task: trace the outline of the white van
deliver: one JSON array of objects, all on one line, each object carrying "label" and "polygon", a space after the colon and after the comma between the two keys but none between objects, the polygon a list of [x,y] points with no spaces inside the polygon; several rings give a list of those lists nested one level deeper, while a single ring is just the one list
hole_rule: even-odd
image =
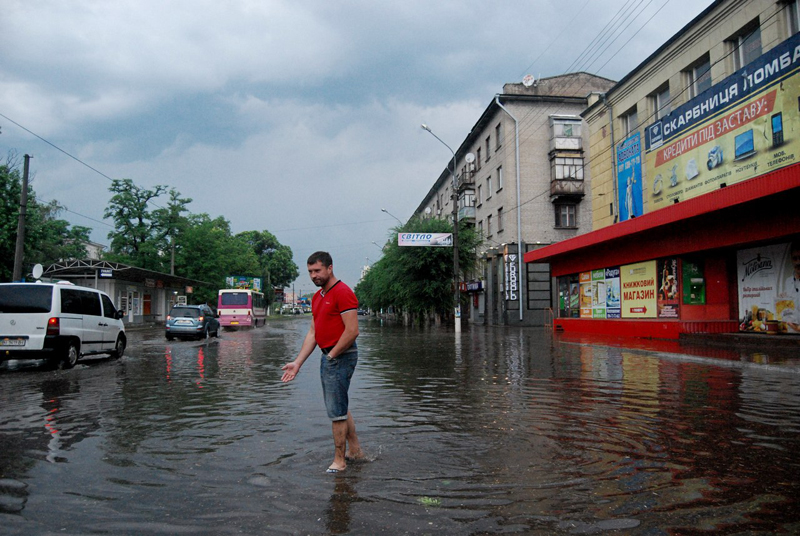
[{"label": "white van", "polygon": [[109,354],[114,357],[122,357],[126,346],[126,337],[122,320],[124,313],[117,311],[108,295],[95,289],[77,286],[70,283],[0,283],[0,361],[12,359],[47,359],[66,368],[72,368],[81,356],[93,354]]}]

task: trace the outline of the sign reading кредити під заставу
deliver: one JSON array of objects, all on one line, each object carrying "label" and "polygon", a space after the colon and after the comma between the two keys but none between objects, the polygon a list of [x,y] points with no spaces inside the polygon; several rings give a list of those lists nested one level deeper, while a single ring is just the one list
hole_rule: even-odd
[{"label": "sign reading \u043a\u0440\u0435\u0434\u0438\u0442\u0438 \u043f\u0456\u0434 \u0437\u0430\u0441\u0442\u0430\u0432\u0443", "polygon": [[452,233],[398,233],[398,246],[405,246],[430,247],[453,247],[453,238]]}]

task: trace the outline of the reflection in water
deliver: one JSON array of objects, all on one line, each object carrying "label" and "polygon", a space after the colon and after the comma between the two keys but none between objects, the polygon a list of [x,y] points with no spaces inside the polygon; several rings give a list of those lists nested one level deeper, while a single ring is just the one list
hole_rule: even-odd
[{"label": "reflection in water", "polygon": [[309,326],[307,317],[277,320],[264,329],[225,333],[218,341],[165,343],[160,338],[133,340],[124,359],[62,371],[16,371],[0,375],[0,513],[16,513],[10,533],[216,533],[358,534],[391,533],[481,534],[492,533],[588,534],[611,531],[634,534],[744,533],[800,532],[800,456],[800,376],[790,360],[767,357],[765,366],[726,357],[724,361],[554,340],[546,330],[468,327],[457,340],[448,328],[406,328],[361,321],[360,359],[351,390],[351,403],[369,461],[351,464],[342,475],[325,475],[332,454],[315,353],[292,384],[280,383],[280,366],[295,355]]}]

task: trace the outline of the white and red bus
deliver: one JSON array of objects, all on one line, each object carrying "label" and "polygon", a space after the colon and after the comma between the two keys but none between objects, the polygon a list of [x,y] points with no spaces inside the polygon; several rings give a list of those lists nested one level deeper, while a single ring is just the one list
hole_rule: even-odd
[{"label": "white and red bus", "polygon": [[263,293],[254,290],[234,289],[220,289],[218,295],[218,318],[221,326],[228,329],[234,329],[240,327],[254,327],[263,326],[266,322],[266,301]]}]

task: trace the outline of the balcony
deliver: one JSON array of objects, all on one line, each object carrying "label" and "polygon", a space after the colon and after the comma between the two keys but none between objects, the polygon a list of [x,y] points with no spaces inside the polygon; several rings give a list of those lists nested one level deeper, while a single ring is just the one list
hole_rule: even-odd
[{"label": "balcony", "polygon": [[573,198],[581,198],[585,195],[584,188],[584,181],[581,179],[575,179],[568,178],[564,179],[557,179],[551,180],[551,188],[550,190],[551,200],[555,201],[558,198],[570,197]]},{"label": "balcony", "polygon": [[470,222],[474,223],[476,216],[476,207],[472,206],[459,207],[458,218],[459,221],[465,220],[469,223]]},{"label": "balcony", "polygon": [[580,151],[583,149],[582,144],[582,138],[574,136],[562,136],[550,138],[550,151]]},{"label": "balcony", "polygon": [[475,171],[466,171],[457,175],[456,177],[458,189],[459,192],[465,189],[474,189],[475,181]]}]

